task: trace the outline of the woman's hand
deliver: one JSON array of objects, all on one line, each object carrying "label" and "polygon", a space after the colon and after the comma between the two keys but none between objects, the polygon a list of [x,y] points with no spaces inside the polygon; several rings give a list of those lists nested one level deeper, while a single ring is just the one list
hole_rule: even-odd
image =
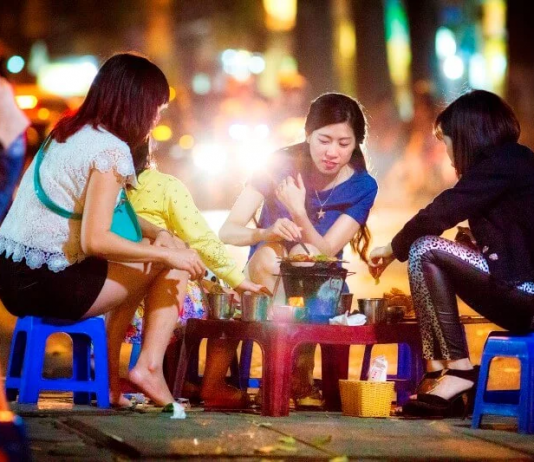
[{"label": "woman's hand", "polygon": [[166,259],[167,266],[180,270],[187,271],[190,275],[192,280],[195,280],[203,278],[205,271],[205,267],[197,252],[192,249],[169,249]]},{"label": "woman's hand", "polygon": [[177,249],[186,248],[185,245],[181,246],[177,245],[177,242],[175,236],[165,229],[161,229],[161,230],[157,232],[156,238],[154,241],[154,245],[159,247],[163,247],[173,249]]},{"label": "woman's hand", "polygon": [[289,176],[284,180],[282,180],[275,190],[276,198],[285,206],[292,216],[300,215],[305,213],[305,200],[306,190],[301,176],[299,172],[296,181],[293,177]]},{"label": "woman's hand", "polygon": [[368,266],[370,274],[377,280],[390,263],[394,261],[395,259],[391,245],[391,242],[387,245],[382,247],[375,248],[370,252]]},{"label": "woman's hand", "polygon": [[300,241],[302,237],[301,229],[294,222],[287,218],[278,218],[269,228],[265,229],[265,238],[262,240],[269,241],[278,241],[283,240],[292,242],[295,241]]},{"label": "woman's hand", "polygon": [[259,284],[254,283],[251,281],[247,279],[245,279],[242,283],[237,286],[234,290],[240,294],[241,294],[246,291],[248,291],[259,294],[266,294],[271,295],[269,290],[264,286]]}]

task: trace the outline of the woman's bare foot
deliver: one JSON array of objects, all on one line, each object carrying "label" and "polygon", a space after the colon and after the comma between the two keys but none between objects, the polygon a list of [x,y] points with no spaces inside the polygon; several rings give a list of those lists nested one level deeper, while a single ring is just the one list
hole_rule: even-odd
[{"label": "woman's bare foot", "polygon": [[129,380],[145,394],[156,406],[164,406],[175,401],[171,393],[166,383],[161,369],[156,370],[152,370],[143,367],[138,363],[129,373]]},{"label": "woman's bare foot", "polygon": [[222,384],[213,388],[211,387],[208,388],[203,386],[201,389],[201,397],[204,401],[205,406],[211,408],[238,409],[246,408],[248,403],[248,395],[241,390],[226,384]]},{"label": "woman's bare foot", "polygon": [[185,381],[182,387],[182,392],[181,394],[183,398],[187,398],[194,401],[195,399],[196,401],[200,400],[200,387],[197,385],[188,381]]},{"label": "woman's bare foot", "polygon": [[133,407],[133,403],[122,395],[122,393],[118,394],[118,395],[114,393],[110,393],[110,405],[112,408],[123,409],[128,409]]}]

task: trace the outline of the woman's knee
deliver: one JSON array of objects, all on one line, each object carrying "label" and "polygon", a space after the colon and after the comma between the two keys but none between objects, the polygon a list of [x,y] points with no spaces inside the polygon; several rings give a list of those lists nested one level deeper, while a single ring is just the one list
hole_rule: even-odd
[{"label": "woman's knee", "polygon": [[302,254],[305,252],[310,254],[311,255],[321,255],[322,253],[319,249],[311,244],[307,243],[306,244],[306,248],[307,250],[304,249],[301,244],[298,244],[291,248],[289,252],[289,256],[297,255],[298,254]]},{"label": "woman's knee", "polygon": [[427,235],[419,238],[411,245],[409,254],[409,258],[410,262],[414,262],[416,260],[421,260],[423,256],[431,258],[433,250],[444,247],[444,244],[451,242],[441,237],[431,235]]},{"label": "woman's knee", "polygon": [[278,272],[279,258],[283,257],[287,255],[287,251],[283,245],[279,243],[267,243],[256,250],[256,251],[250,260],[248,266],[249,275],[260,274],[275,274]]}]

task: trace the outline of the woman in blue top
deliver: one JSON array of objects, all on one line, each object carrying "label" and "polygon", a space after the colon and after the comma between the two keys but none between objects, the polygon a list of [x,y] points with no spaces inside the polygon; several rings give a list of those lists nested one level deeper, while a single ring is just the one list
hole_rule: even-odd
[{"label": "woman in blue top", "polygon": [[[343,94],[329,93],[321,96],[312,102],[305,123],[306,142],[282,150],[274,156],[271,167],[253,177],[237,200],[219,234],[222,241],[228,244],[252,247],[247,270],[251,280],[272,290],[279,270],[279,257],[304,251],[298,242],[304,242],[312,253],[341,257],[343,249],[348,242],[365,262],[370,236],[365,224],[377,193],[377,182],[368,174],[361,146],[366,137],[366,121],[359,102]],[[297,380],[293,390],[293,397],[300,398],[310,395],[313,364],[313,348],[306,348],[307,353],[299,355]],[[217,357],[216,375],[222,382],[227,366],[216,353],[213,341],[211,358]],[[216,389],[206,383],[209,379],[217,383],[218,379],[207,373],[203,386],[205,394]],[[257,209],[263,204],[257,227],[246,226],[254,217]],[[207,370],[213,361],[208,360]]]}]

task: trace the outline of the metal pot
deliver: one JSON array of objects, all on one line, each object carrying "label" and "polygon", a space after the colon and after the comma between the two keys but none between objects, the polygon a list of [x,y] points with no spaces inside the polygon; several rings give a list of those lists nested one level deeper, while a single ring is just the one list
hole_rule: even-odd
[{"label": "metal pot", "polygon": [[280,272],[285,292],[287,299],[294,297],[302,297],[304,302],[306,313],[306,320],[313,323],[328,323],[329,318],[336,317],[340,295],[348,271],[335,263],[329,262],[318,262],[309,267],[295,266],[288,262],[282,261],[280,267]]},{"label": "metal pot", "polygon": [[387,322],[386,300],[383,298],[366,298],[364,299],[358,299],[358,307],[360,312],[366,316],[367,320],[367,324],[379,324]]},{"label": "metal pot", "polygon": [[209,307],[208,312],[208,319],[230,319],[233,317],[235,308],[233,302],[233,295],[225,293],[208,293],[207,295]]},{"label": "metal pot", "polygon": [[386,316],[387,320],[387,323],[390,324],[397,323],[403,320],[405,313],[406,308],[403,306],[387,306],[386,310],[387,314]]},{"label": "metal pot", "polygon": [[242,313],[241,317],[242,321],[267,321],[267,312],[272,298],[264,294],[258,294],[247,291],[243,293],[241,301],[242,307]]}]

